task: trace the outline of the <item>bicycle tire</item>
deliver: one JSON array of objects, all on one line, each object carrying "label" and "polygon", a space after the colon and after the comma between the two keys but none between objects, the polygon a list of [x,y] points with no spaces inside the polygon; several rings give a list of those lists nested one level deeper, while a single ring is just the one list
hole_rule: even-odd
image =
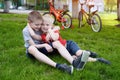
[{"label": "bicycle tire", "polygon": [[63,20],[65,19],[67,21],[62,21],[61,22],[63,27],[66,28],[70,28],[72,24],[72,19],[70,15],[66,13],[66,15],[65,13],[62,17]]},{"label": "bicycle tire", "polygon": [[91,19],[92,20],[91,25],[92,30],[95,32],[100,32],[102,28],[102,22],[100,16],[98,14],[94,14]]},{"label": "bicycle tire", "polygon": [[86,23],[85,19],[86,21],[86,19],[82,12],[79,12],[78,17],[79,24],[78,27],[83,27]]},{"label": "bicycle tire", "polygon": [[51,20],[53,19],[53,24],[55,24],[56,20],[56,18],[54,14],[50,14],[49,12],[46,12],[42,15],[44,16],[48,16],[52,19]]}]

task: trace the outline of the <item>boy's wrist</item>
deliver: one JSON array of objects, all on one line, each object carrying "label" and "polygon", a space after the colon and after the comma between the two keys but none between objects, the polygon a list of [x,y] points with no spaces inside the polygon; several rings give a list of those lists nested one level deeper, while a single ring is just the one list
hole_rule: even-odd
[{"label": "boy's wrist", "polygon": [[48,29],[48,31],[51,31],[51,29]]},{"label": "boy's wrist", "polygon": [[48,32],[51,32],[53,30],[49,29],[48,28]]}]

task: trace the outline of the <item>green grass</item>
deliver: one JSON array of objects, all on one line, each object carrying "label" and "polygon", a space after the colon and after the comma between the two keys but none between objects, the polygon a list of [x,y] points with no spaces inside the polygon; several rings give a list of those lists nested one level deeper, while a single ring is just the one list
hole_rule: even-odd
[{"label": "green grass", "polygon": [[[115,25],[119,23],[115,20],[116,18],[116,14],[102,14],[100,15],[102,19],[103,25],[101,32],[97,33],[93,32],[89,26],[87,24],[86,26],[81,28],[77,28],[78,24],[77,25],[77,20],[73,20],[73,22],[74,28],[71,29],[61,30],[61,34],[63,37],[64,38],[70,40],[74,40],[81,48],[82,49],[90,50],[94,51],[98,53],[100,57],[103,57],[111,61],[112,65],[110,66],[96,62],[97,63],[92,63],[88,62],[85,67],[84,70],[80,71],[74,70],[74,73],[71,75],[68,74],[60,71],[45,64],[39,62],[35,60],[32,60],[26,57],[23,39],[22,33],[22,29],[25,27],[27,20],[26,21],[27,15],[13,14],[0,14],[0,79],[3,80],[120,80],[119,76],[120,74],[120,60],[119,62],[120,54],[120,28],[116,27]],[[51,55],[50,58],[51,58],[55,61],[62,63],[66,62],[68,65],[69,63],[58,55]]]}]

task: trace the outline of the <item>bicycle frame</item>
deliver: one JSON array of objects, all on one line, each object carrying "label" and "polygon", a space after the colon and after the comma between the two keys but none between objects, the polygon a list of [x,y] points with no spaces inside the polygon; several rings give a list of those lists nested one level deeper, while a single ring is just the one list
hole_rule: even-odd
[{"label": "bicycle frame", "polygon": [[84,17],[85,15],[86,22],[90,25],[92,22],[91,17],[98,12],[98,9],[93,12],[91,12],[91,8],[95,6],[93,5],[88,6],[89,10],[87,13],[83,8],[83,4],[81,4],[81,8],[80,13],[81,11]]},{"label": "bicycle frame", "polygon": [[63,11],[64,10],[56,10],[50,1],[49,0],[50,9],[49,10],[50,14],[53,14],[56,18],[56,20],[60,22],[64,21],[62,18],[63,13],[62,15]]},{"label": "bicycle frame", "polygon": [[61,23],[62,25],[62,27],[66,28],[70,28],[72,24],[72,20],[70,15],[66,12],[68,12],[68,10],[61,9],[59,10],[54,8],[53,1],[52,0],[48,0],[49,8],[49,12],[46,12],[42,15],[47,15],[53,19],[53,23],[55,23],[57,21]]}]

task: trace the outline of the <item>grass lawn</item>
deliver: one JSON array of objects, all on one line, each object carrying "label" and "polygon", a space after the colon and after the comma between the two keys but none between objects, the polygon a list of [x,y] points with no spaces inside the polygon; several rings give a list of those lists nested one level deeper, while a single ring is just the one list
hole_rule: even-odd
[{"label": "grass lawn", "polygon": [[[77,20],[73,20],[73,22],[74,28],[70,29],[61,30],[61,35],[66,39],[73,40],[82,48],[80,49],[91,50],[97,52],[99,55],[99,57],[103,57],[111,61],[112,65],[107,65],[96,62],[97,63],[88,62],[85,67],[84,70],[80,71],[74,70],[74,73],[71,75],[68,74],[60,71],[45,64],[39,62],[35,60],[32,60],[26,57],[23,39],[22,33],[22,29],[26,26],[27,19],[27,15],[13,14],[1,14],[0,12],[0,80],[120,80],[120,76],[119,78],[120,72],[120,60],[119,62],[120,56],[120,27],[116,27],[115,24],[116,26],[119,22],[116,21],[116,14],[102,14],[100,15],[102,19],[103,25],[101,32],[97,33],[93,32],[89,26],[87,24],[85,27],[79,28],[76,26],[78,25]],[[61,63],[65,63],[69,64],[68,62],[59,55],[55,54],[55,55],[50,56],[53,60],[58,62]]]}]

